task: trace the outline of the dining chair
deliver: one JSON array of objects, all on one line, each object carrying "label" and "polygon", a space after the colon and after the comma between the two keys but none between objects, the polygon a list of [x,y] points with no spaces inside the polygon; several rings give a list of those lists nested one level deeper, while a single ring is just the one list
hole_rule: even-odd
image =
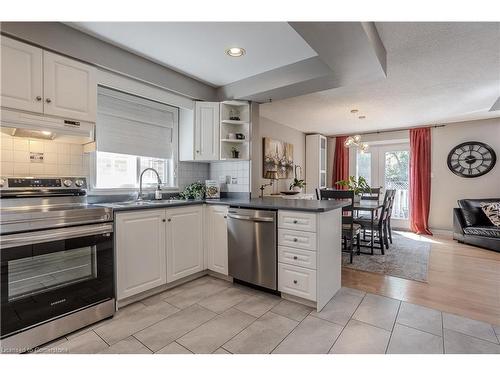
[{"label": "dining chair", "polygon": [[360,240],[361,226],[354,222],[353,212],[354,214],[354,191],[350,190],[317,189],[316,191],[317,197],[321,200],[346,200],[349,204],[342,208],[342,236],[344,243],[344,251],[349,253],[350,257],[350,263],[353,263],[354,245],[354,239],[356,239],[356,248],[359,253],[360,249]]},{"label": "dining chair", "polygon": [[[377,218],[375,218],[376,222],[374,226],[374,233],[370,233],[370,240],[375,242],[379,244],[380,249],[382,255],[385,255],[384,245],[388,250],[389,244],[387,233],[388,233],[387,224],[389,209],[391,202],[394,199],[395,191],[390,189],[385,192],[383,204],[381,208],[380,212]],[[360,217],[362,218],[355,219],[354,222],[360,225],[365,237],[365,232],[369,230],[371,231],[371,219]],[[378,241],[374,238],[377,237]]]},{"label": "dining chair", "polygon": [[392,190],[392,195],[387,212],[386,227],[386,231],[388,232],[388,236],[390,244],[392,244],[393,243],[392,238],[391,219],[395,200],[396,190]]},{"label": "dining chair", "polygon": [[361,199],[366,200],[370,200],[379,201],[382,188],[383,187],[377,187],[375,188],[370,188],[370,191],[363,192],[361,195]]}]

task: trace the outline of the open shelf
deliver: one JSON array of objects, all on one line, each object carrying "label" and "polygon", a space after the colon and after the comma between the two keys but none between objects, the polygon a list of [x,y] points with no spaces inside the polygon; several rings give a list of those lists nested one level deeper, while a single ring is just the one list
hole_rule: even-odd
[{"label": "open shelf", "polygon": [[249,123],[245,121],[229,120],[223,120],[221,121],[223,124],[227,124],[242,125],[246,125]]},{"label": "open shelf", "polygon": [[[221,103],[220,108],[220,160],[235,161],[240,161],[249,160],[250,156],[250,106],[248,102],[240,101],[230,100]],[[233,147],[239,151],[239,158],[232,158],[232,152]],[[230,133],[232,138],[237,134],[243,134],[245,139],[236,139],[230,138]],[[236,117],[241,120],[231,120],[230,117]]]},{"label": "open shelf", "polygon": [[238,143],[247,143],[248,141],[249,140],[243,139],[244,140],[236,139],[221,139],[221,142]]}]

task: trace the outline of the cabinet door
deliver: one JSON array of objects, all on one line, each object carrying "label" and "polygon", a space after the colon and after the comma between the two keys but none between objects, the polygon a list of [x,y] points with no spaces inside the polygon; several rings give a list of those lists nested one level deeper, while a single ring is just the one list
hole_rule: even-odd
[{"label": "cabinet door", "polygon": [[167,282],[171,282],[203,270],[204,266],[203,237],[203,213],[201,205],[168,209],[166,210],[167,222]]},{"label": "cabinet door", "polygon": [[194,156],[195,160],[219,160],[219,149],[220,137],[219,130],[220,126],[219,121],[219,103],[215,102],[195,102],[195,140],[194,144],[195,150]]},{"label": "cabinet door", "polygon": [[43,71],[42,65],[43,54],[42,50],[27,44],[2,36],[1,41],[1,106],[22,110],[43,113],[43,91],[42,93]]},{"label": "cabinet door", "polygon": [[44,111],[46,114],[87,121],[95,122],[96,118],[97,83],[96,82],[96,69],[88,65],[79,62],[50,52],[44,51]]},{"label": "cabinet door", "polygon": [[117,299],[120,300],[137,294],[162,285],[166,283],[166,261],[165,234],[166,230],[165,217],[165,210],[148,210],[120,213],[116,213],[115,229],[116,227],[115,238],[116,268],[117,272],[116,277]]},{"label": "cabinet door", "polygon": [[227,224],[227,214],[228,208],[225,206],[209,206],[207,212],[208,212],[206,225],[207,229],[208,266],[208,269],[228,276],[228,247]]}]

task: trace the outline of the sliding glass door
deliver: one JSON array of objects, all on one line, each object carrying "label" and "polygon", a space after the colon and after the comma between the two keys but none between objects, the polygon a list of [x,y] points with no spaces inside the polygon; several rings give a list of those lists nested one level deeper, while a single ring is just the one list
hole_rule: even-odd
[{"label": "sliding glass door", "polygon": [[392,222],[394,227],[408,227],[409,211],[409,161],[410,152],[408,143],[399,143],[401,144],[381,145],[371,145],[368,151],[363,153],[358,150],[356,156],[356,172],[357,176],[362,176],[366,178],[371,187],[375,187],[382,186],[384,194],[386,189],[395,189],[396,193],[392,216]]}]

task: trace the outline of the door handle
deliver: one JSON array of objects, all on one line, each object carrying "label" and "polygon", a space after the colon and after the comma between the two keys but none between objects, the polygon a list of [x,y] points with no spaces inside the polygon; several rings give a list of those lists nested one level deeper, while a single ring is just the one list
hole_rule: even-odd
[{"label": "door handle", "polygon": [[252,217],[243,215],[239,215],[229,214],[228,217],[231,218],[239,220],[253,221],[256,222],[274,222],[274,218],[264,217]]}]

